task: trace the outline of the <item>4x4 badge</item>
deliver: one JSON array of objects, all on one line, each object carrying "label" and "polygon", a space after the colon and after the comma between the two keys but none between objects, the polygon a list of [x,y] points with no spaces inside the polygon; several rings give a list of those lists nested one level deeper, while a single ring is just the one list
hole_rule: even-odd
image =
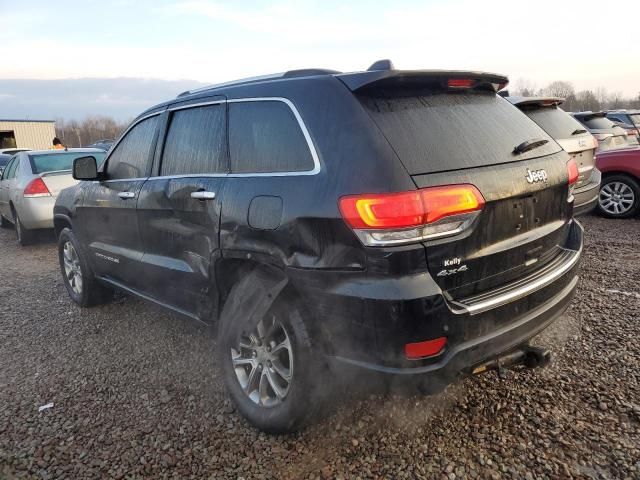
[{"label": "4x4 badge", "polygon": [[527,169],[527,174],[525,177],[528,183],[532,184],[539,182],[547,182],[548,177],[547,172],[543,169],[532,171],[529,169]]}]

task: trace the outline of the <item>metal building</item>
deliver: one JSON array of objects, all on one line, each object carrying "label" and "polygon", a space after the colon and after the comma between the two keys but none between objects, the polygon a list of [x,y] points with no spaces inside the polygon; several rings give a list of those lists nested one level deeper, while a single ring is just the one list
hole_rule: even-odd
[{"label": "metal building", "polygon": [[42,149],[49,149],[52,145],[52,140],[55,136],[55,122],[52,120],[10,120],[0,119],[0,149],[5,148],[19,148]]}]

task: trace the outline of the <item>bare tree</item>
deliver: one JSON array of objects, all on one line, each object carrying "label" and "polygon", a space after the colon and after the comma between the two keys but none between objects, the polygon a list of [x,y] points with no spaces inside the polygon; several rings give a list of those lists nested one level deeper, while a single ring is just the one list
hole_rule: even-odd
[{"label": "bare tree", "polygon": [[576,96],[575,103],[577,108],[575,109],[582,111],[588,110],[595,111],[599,111],[602,107],[602,105],[596,94],[590,90],[584,90],[577,93]]},{"label": "bare tree", "polygon": [[545,95],[566,98],[570,97],[575,95],[575,90],[572,83],[564,81],[554,81],[545,87],[542,91]]},{"label": "bare tree", "polygon": [[89,145],[103,139],[116,139],[125,129],[129,122],[118,122],[110,117],[100,116],[92,116],[86,118],[80,122],[76,120],[66,121],[62,118],[56,119],[56,133],[63,143],[70,147],[76,147]]}]

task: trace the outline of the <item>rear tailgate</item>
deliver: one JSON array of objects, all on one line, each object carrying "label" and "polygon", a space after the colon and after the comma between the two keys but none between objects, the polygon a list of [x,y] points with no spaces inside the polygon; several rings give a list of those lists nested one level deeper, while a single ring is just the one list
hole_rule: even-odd
[{"label": "rear tailgate", "polygon": [[[486,203],[483,211],[468,229],[456,235],[426,242],[428,268],[438,284],[454,299],[476,294],[517,279],[540,268],[560,254],[567,238],[573,205],[569,198],[567,163],[569,157],[548,134],[510,103],[491,92],[470,91],[466,92],[435,92],[413,95],[390,92],[359,96],[362,103],[387,139],[419,188],[452,184],[467,183],[475,185],[483,195]],[[540,147],[514,154],[514,148],[529,140],[540,140]]]},{"label": "rear tailgate", "polygon": [[63,189],[74,185],[79,182],[72,177],[71,171],[60,171],[58,172],[47,172],[40,174],[40,176],[44,182],[52,196],[57,197],[58,193]]}]

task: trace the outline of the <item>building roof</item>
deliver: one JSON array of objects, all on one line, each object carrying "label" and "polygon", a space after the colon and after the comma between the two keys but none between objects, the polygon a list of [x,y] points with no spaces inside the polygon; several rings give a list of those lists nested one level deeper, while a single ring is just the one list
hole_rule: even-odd
[{"label": "building roof", "polygon": [[4,119],[0,118],[0,122],[18,122],[31,123],[29,122],[38,123],[55,123],[55,120],[34,119]]}]

